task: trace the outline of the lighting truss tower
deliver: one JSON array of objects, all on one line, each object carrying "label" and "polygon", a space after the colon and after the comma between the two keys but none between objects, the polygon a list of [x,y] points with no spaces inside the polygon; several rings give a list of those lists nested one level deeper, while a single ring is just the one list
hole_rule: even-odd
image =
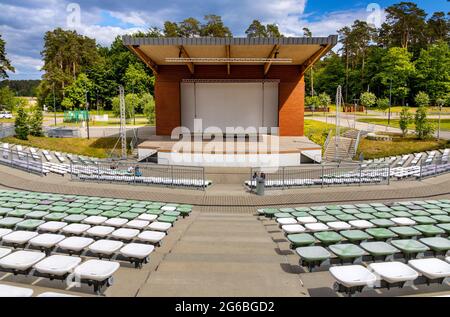
[{"label": "lighting truss tower", "polygon": [[125,105],[124,88],[123,86],[119,86],[120,100],[120,133],[122,160],[126,160],[127,158],[126,132],[126,110]]},{"label": "lighting truss tower", "polygon": [[342,94],[342,87],[339,85],[337,89],[336,98],[336,122],[335,141],[335,161],[337,161],[338,156],[338,152],[340,140],[340,111],[343,99]]}]

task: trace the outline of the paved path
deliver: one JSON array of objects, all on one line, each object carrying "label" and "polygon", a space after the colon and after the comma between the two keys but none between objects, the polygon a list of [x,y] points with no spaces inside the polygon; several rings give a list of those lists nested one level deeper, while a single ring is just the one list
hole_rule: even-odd
[{"label": "paved path", "polygon": [[[397,133],[401,133],[401,130],[399,128],[389,127],[384,125],[380,125],[356,121],[365,117],[358,116],[355,122],[354,116],[350,115],[343,115],[340,120],[340,126],[347,128],[350,128],[359,130],[363,130],[371,132],[384,132]],[[315,116],[317,117],[309,117],[308,119],[327,123],[332,124],[336,124],[335,117],[321,117]],[[443,139],[450,140],[450,131],[441,131],[439,136]],[[437,131],[435,135],[437,138]],[[412,129],[410,132],[414,132]],[[367,117],[370,118],[375,118],[373,117]]]}]

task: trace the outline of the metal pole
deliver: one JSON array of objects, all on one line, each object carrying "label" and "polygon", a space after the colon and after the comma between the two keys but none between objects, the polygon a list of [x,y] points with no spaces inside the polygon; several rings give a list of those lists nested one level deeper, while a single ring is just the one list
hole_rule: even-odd
[{"label": "metal pole", "polygon": [[440,140],[440,129],[441,117],[442,105],[439,105],[439,111],[438,126],[437,139]]},{"label": "metal pole", "polygon": [[392,97],[392,77],[390,80],[390,87],[389,100],[389,104],[388,121],[388,125],[390,128],[391,113]]},{"label": "metal pole", "polygon": [[86,110],[87,114],[86,118],[87,126],[87,137],[88,141],[90,139],[89,122],[89,107],[88,96],[88,92],[86,89]]},{"label": "metal pole", "polygon": [[54,118],[54,123],[56,127],[57,124],[56,109],[56,104],[55,91],[54,87],[55,85],[53,82],[53,89],[52,87],[53,97],[53,102]]}]

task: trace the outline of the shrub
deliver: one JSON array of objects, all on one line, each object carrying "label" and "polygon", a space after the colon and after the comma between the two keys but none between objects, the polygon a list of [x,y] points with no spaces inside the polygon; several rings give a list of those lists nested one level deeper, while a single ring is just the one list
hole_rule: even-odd
[{"label": "shrub", "polygon": [[28,138],[29,131],[28,120],[28,116],[23,107],[19,107],[17,113],[17,115],[15,121],[15,129],[16,137],[19,139],[23,140],[27,140]]},{"label": "shrub", "polygon": [[379,98],[377,101],[377,107],[384,112],[389,108],[390,103],[388,98]]},{"label": "shrub", "polygon": [[430,99],[427,93],[423,92],[418,92],[414,99],[417,106],[420,107],[427,107],[430,103]]},{"label": "shrub", "polygon": [[40,137],[44,135],[42,127],[43,123],[43,117],[42,110],[37,105],[33,110],[31,117],[30,116],[29,133],[33,136]]},{"label": "shrub", "polygon": [[427,138],[431,136],[434,132],[434,127],[428,120],[426,107],[422,106],[416,111],[414,122],[415,122],[415,128],[417,137],[422,140]]},{"label": "shrub", "polygon": [[403,137],[405,137],[407,135],[408,129],[409,123],[410,125],[413,121],[413,118],[411,113],[410,113],[408,108],[404,107],[401,111],[400,114],[400,118],[399,122],[400,128],[402,132]]}]

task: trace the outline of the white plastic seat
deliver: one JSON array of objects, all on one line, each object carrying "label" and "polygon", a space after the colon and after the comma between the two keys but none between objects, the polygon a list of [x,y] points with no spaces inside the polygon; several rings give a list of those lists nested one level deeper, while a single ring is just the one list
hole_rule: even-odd
[{"label": "white plastic seat", "polygon": [[74,268],[80,264],[82,260],[80,257],[76,257],[63,255],[53,255],[46,258],[34,265],[34,269],[40,273],[45,274],[56,276],[63,276],[72,272]]},{"label": "white plastic seat", "polygon": [[58,247],[64,250],[75,252],[79,252],[87,247],[94,242],[94,240],[90,238],[80,237],[70,237],[63,240],[57,244]]},{"label": "white plastic seat", "polygon": [[394,218],[389,219],[394,222],[396,224],[400,226],[411,226],[416,224],[417,223],[413,220],[409,218],[403,217],[398,217]]},{"label": "white plastic seat", "polygon": [[23,231],[14,231],[9,234],[4,236],[3,237],[2,239],[4,243],[16,244],[21,245],[26,243],[33,238],[39,235],[38,234],[37,232]]},{"label": "white plastic seat", "polygon": [[353,221],[349,221],[349,224],[354,227],[360,229],[364,229],[371,228],[375,226],[374,224],[366,220],[351,220]]},{"label": "white plastic seat", "polygon": [[12,250],[8,248],[0,248],[0,258],[2,258],[6,256],[12,252]]},{"label": "white plastic seat", "polygon": [[303,224],[312,223],[316,223],[317,221],[317,219],[311,216],[308,216],[304,217],[298,217],[297,219],[298,223]]},{"label": "white plastic seat", "polygon": [[297,220],[294,218],[277,218],[277,220],[276,220],[278,224],[282,225],[297,224]]},{"label": "white plastic seat", "polygon": [[68,225],[66,222],[65,222],[49,221],[51,222],[47,222],[39,226],[38,229],[40,231],[47,232],[51,232],[53,233],[58,232]]},{"label": "white plastic seat", "polygon": [[128,221],[127,219],[121,218],[111,218],[104,222],[104,225],[108,226],[117,227],[121,227],[125,225]]},{"label": "white plastic seat", "polygon": [[140,233],[137,238],[141,241],[152,243],[158,243],[167,235],[163,232],[153,231],[145,231],[141,233]]},{"label": "white plastic seat", "polygon": [[41,294],[36,297],[41,297],[46,298],[44,297],[52,298],[75,297],[80,297],[78,296],[72,295],[60,293],[54,292],[45,292]]},{"label": "white plastic seat", "polygon": [[172,206],[164,206],[160,209],[163,211],[175,211],[177,208],[178,207]]},{"label": "white plastic seat", "polygon": [[305,228],[310,231],[314,232],[323,231],[329,230],[329,227],[326,225],[322,223],[307,223],[306,225],[305,223]]},{"label": "white plastic seat", "polygon": [[0,228],[0,238],[1,238],[6,235],[12,232],[14,230],[8,229],[6,229]]},{"label": "white plastic seat", "polygon": [[90,251],[96,254],[105,255],[110,255],[116,253],[119,249],[123,247],[124,243],[120,241],[108,240],[100,240],[95,242],[88,247],[89,251]]},{"label": "white plastic seat", "polygon": [[148,226],[150,223],[149,221],[141,220],[132,220],[128,222],[124,227],[141,230]]},{"label": "white plastic seat", "polygon": [[154,250],[154,246],[145,244],[135,243],[131,243],[126,245],[120,250],[120,254],[128,258],[144,259],[148,257]]},{"label": "white plastic seat", "polygon": [[66,238],[64,235],[45,233],[47,234],[41,234],[35,237],[29,241],[30,245],[35,247],[50,248],[51,248],[57,245],[58,243]]},{"label": "white plastic seat", "polygon": [[0,284],[0,298],[3,297],[13,297],[18,298],[22,297],[23,298],[28,297],[32,297],[33,293],[33,290],[28,288],[19,287],[2,284]]},{"label": "white plastic seat", "polygon": [[140,231],[136,229],[121,228],[116,230],[110,235],[113,237],[122,240],[131,240],[135,238],[140,232]]},{"label": "white plastic seat", "polygon": [[91,216],[84,219],[83,222],[84,223],[91,225],[99,225],[104,223],[104,222],[109,219],[107,217],[99,216]]},{"label": "white plastic seat", "polygon": [[450,257],[446,257],[445,259],[449,264],[450,262]]},{"label": "white plastic seat", "polygon": [[65,226],[62,230],[63,232],[68,234],[79,235],[83,234],[86,231],[91,228],[91,226],[87,224],[81,224],[75,223]]},{"label": "white plastic seat", "polygon": [[101,260],[89,260],[76,267],[74,271],[75,275],[81,279],[91,280],[98,281],[103,281],[108,279],[120,268],[120,264],[116,262],[107,261]]},{"label": "white plastic seat", "polygon": [[385,262],[383,263],[373,263],[369,265],[369,269],[376,273],[382,279],[390,283],[412,281],[418,278],[419,274],[409,266],[403,263],[399,262]]},{"label": "white plastic seat", "polygon": [[348,223],[340,221],[336,221],[338,222],[328,222],[327,224],[331,229],[336,230],[346,230],[351,228],[351,224],[350,226]]},{"label": "white plastic seat", "polygon": [[346,287],[350,287],[372,285],[376,282],[377,278],[374,274],[364,267],[360,265],[349,265],[347,266],[339,266],[331,267],[329,270],[330,273],[337,282],[345,286]]},{"label": "white plastic seat", "polygon": [[435,258],[428,258],[424,259],[420,259],[410,260],[408,264],[423,275],[430,279],[434,279],[441,278],[450,277],[450,264],[442,260]]},{"label": "white plastic seat", "polygon": [[158,221],[151,223],[148,227],[148,229],[157,231],[161,231],[165,232],[169,230],[171,228],[171,224],[169,223],[163,222],[159,222]]},{"label": "white plastic seat", "polygon": [[140,220],[142,220],[151,222],[155,221],[158,217],[157,215],[149,214],[143,214],[139,215],[137,219]]},{"label": "white plastic seat", "polygon": [[10,254],[0,259],[0,267],[7,269],[11,269],[19,271],[24,271],[30,269],[34,265],[46,257],[45,253],[33,251],[26,251],[20,250],[22,251],[17,251]]},{"label": "white plastic seat", "polygon": [[282,226],[282,230],[287,234],[291,234],[300,233],[304,232],[306,230],[302,225],[298,224],[294,224],[292,225],[284,225]]},{"label": "white plastic seat", "polygon": [[86,234],[90,236],[103,238],[111,234],[115,229],[114,227],[106,226],[94,226],[86,231]]}]

